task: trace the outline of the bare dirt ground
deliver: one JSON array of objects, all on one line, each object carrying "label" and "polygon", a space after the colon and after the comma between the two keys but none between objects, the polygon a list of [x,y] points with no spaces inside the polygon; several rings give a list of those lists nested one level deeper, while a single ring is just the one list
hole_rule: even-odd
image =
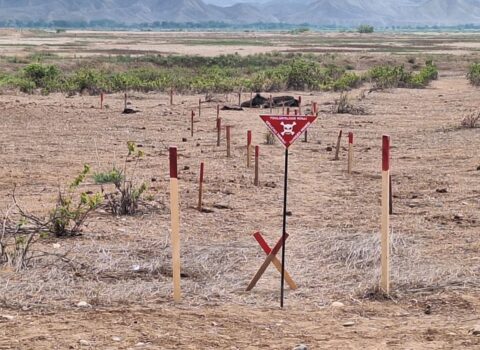
[{"label": "bare dirt ground", "polygon": [[[147,154],[137,167],[136,178],[149,182],[149,205],[134,217],[114,217],[103,211],[96,213],[79,238],[40,240],[36,250],[68,255],[68,263],[46,256],[24,271],[0,270],[0,349],[184,349],[291,349],[302,342],[312,349],[480,349],[480,338],[470,332],[480,321],[480,170],[480,129],[459,129],[463,114],[478,108],[479,91],[469,86],[463,72],[454,65],[427,89],[369,92],[351,91],[352,102],[365,108],[369,114],[359,116],[331,114],[332,104],[339,94],[287,92],[302,97],[307,109],[313,100],[320,105],[320,117],[309,133],[309,143],[299,142],[291,148],[288,238],[286,266],[300,288],[286,292],[286,309],[279,310],[279,275],[271,266],[252,292],[243,291],[265,257],[251,235],[259,229],[271,244],[279,238],[281,227],[283,168],[283,149],[280,144],[264,145],[265,127],[259,119],[260,110],[222,111],[223,124],[233,126],[233,158],[227,158],[224,137],[221,147],[216,147],[215,117],[216,102],[203,104],[201,116],[196,119],[193,139],[190,135],[189,111],[196,109],[199,96],[176,96],[174,106],[169,106],[167,95],[130,93],[129,102],[142,112],[128,116],[122,115],[123,95],[106,95],[108,109],[100,110],[98,96],[31,96],[10,92],[0,95],[1,140],[0,205],[3,210],[9,205],[14,184],[20,205],[38,215],[46,215],[53,205],[59,187],[68,184],[87,163],[100,172],[124,161],[127,141],[135,141]],[[384,301],[371,291],[378,285],[379,259],[381,136],[387,132],[393,138],[392,167],[394,198],[392,265],[393,297]],[[171,265],[169,236],[168,145],[178,146],[181,194],[183,302],[177,306],[171,302]],[[338,130],[355,132],[355,163],[353,176],[346,175],[346,139],[343,143],[340,162],[331,160]],[[253,186],[253,169],[245,168],[246,130],[253,130],[254,143],[261,145],[260,187]],[[203,160],[206,165],[205,213],[196,211],[198,167]],[[235,104],[236,96],[218,96],[222,103]],[[81,190],[100,190],[91,180]],[[89,308],[77,308],[79,301],[88,302]],[[344,303],[345,307],[332,307],[335,301]]]}]

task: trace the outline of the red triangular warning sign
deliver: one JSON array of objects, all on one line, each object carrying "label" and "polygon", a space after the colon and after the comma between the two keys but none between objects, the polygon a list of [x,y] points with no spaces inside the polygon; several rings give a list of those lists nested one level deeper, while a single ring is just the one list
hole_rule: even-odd
[{"label": "red triangular warning sign", "polygon": [[317,118],[316,116],[294,116],[260,115],[261,118],[271,130],[285,146],[287,148],[295,142],[301,135]]}]

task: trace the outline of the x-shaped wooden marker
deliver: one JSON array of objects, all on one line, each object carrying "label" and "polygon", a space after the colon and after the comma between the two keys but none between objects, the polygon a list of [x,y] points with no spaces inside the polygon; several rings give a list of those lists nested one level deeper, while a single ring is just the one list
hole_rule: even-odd
[{"label": "x-shaped wooden marker", "polygon": [[[258,281],[266,270],[270,263],[273,263],[277,269],[281,274],[282,267],[281,263],[276,256],[283,244],[283,240],[281,237],[272,250],[268,244],[263,238],[259,231],[253,235],[257,241],[267,255],[266,259],[257,272],[245,291],[249,291],[253,289]],[[289,285],[291,289],[295,289],[298,287],[286,270],[285,273],[285,279]],[[288,234],[286,234],[286,238],[288,238]]]}]

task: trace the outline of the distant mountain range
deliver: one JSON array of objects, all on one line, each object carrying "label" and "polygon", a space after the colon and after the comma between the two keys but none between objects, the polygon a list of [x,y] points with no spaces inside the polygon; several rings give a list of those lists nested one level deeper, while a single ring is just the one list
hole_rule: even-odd
[{"label": "distant mountain range", "polygon": [[231,24],[266,23],[278,23],[349,26],[364,23],[375,25],[439,25],[480,24],[480,0],[296,0],[246,1],[233,4],[234,0],[227,0],[228,6],[221,6],[205,3],[208,1],[220,4],[222,0],[53,0],[0,0],[0,22],[17,21],[47,21],[62,20],[71,22],[82,21],[108,20],[127,24],[161,22],[165,21],[182,23],[187,22],[223,22]]}]

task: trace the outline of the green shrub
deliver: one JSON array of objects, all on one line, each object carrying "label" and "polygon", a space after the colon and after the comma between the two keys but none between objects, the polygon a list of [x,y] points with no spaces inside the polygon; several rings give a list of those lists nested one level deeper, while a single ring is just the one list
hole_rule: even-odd
[{"label": "green shrub", "polygon": [[374,31],[374,27],[370,25],[366,24],[361,24],[357,29],[358,33],[373,33]]},{"label": "green shrub", "polygon": [[480,63],[473,63],[469,68],[469,70],[467,74],[467,78],[469,79],[471,85],[476,86],[480,86]]}]

